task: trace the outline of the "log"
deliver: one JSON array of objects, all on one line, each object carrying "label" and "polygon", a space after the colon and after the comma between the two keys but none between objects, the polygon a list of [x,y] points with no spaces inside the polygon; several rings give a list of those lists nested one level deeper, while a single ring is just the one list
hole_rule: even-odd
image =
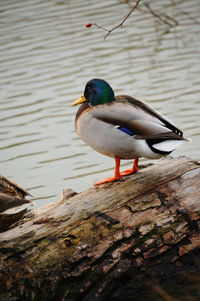
[{"label": "log", "polygon": [[5,177],[0,174],[0,232],[5,231],[8,229],[18,221],[30,213],[32,205],[33,205],[31,201],[26,199],[27,196],[31,196],[31,194],[21,186]]},{"label": "log", "polygon": [[[105,184],[77,194],[69,189],[65,190],[61,200],[41,208],[35,212],[33,216],[24,220],[19,224],[0,235],[0,300],[74,300],[132,300],[151,287],[162,296],[170,296],[163,285],[178,276],[191,275],[200,271],[200,172],[200,163],[185,157],[180,157],[175,159],[170,158],[159,161],[155,164],[140,169],[138,174],[129,176],[118,182]],[[140,296],[139,300],[145,300]]]}]

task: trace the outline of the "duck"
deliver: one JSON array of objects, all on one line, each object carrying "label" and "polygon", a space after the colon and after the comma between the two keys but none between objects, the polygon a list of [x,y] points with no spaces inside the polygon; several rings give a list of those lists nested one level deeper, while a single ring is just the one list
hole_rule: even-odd
[{"label": "duck", "polygon": [[[93,185],[98,185],[119,180],[124,177],[138,172],[138,162],[141,157],[149,159],[158,159],[166,156],[172,153],[175,149],[189,140],[183,137],[183,132],[171,121],[153,108],[145,102],[127,95],[119,95],[115,96],[113,89],[107,81],[99,78],[94,78],[87,82],[83,95],[72,103],[73,106],[81,104],[77,111],[75,119],[75,130],[80,139],[98,152],[102,154],[115,159],[115,167],[114,176],[101,180]],[[120,172],[120,164],[121,160],[130,160],[134,158],[133,167]]]}]

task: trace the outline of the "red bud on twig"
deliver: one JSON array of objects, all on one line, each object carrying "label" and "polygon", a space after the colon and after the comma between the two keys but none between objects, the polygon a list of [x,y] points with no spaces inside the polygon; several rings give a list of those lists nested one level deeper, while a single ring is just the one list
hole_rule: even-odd
[{"label": "red bud on twig", "polygon": [[90,23],[87,23],[89,24],[86,24],[87,29],[88,28],[92,26],[94,24]]}]

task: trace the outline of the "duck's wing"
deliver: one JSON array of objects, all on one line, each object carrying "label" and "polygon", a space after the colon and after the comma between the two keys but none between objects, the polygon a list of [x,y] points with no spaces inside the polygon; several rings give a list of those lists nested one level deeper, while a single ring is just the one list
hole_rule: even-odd
[{"label": "duck's wing", "polygon": [[136,139],[143,139],[147,140],[152,139],[154,140],[159,139],[166,140],[173,139],[184,140],[182,131],[178,128],[167,118],[160,114],[151,107],[144,102],[138,100],[129,96],[124,95],[116,96],[116,101],[112,102],[108,104],[95,106],[91,112],[94,118],[102,121],[116,126],[126,132],[127,128],[127,134],[132,133]]},{"label": "duck's wing", "polygon": [[183,136],[183,132],[170,120],[166,117],[160,113],[158,112],[145,102],[132,97],[125,95],[124,95],[117,97],[120,100],[118,101],[126,102],[128,102],[127,101],[133,105],[137,108],[137,107],[143,110],[144,112],[149,114],[160,120],[165,126],[173,132],[179,135],[179,136]]}]

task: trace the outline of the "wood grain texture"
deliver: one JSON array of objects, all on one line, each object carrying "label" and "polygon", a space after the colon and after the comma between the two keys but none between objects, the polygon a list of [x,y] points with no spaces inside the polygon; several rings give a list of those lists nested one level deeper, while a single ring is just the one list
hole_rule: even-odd
[{"label": "wood grain texture", "polygon": [[189,273],[200,270],[199,250],[200,244],[199,230],[200,226],[200,163],[181,156],[180,158],[162,160],[153,165],[140,169],[138,174],[130,176],[119,182],[106,184],[88,190],[78,194],[70,190],[66,190],[61,200],[44,207],[35,212],[33,217],[24,221],[16,227],[0,234],[0,300],[128,300],[121,297],[135,294],[152,279],[158,281],[172,277],[182,272]]}]

